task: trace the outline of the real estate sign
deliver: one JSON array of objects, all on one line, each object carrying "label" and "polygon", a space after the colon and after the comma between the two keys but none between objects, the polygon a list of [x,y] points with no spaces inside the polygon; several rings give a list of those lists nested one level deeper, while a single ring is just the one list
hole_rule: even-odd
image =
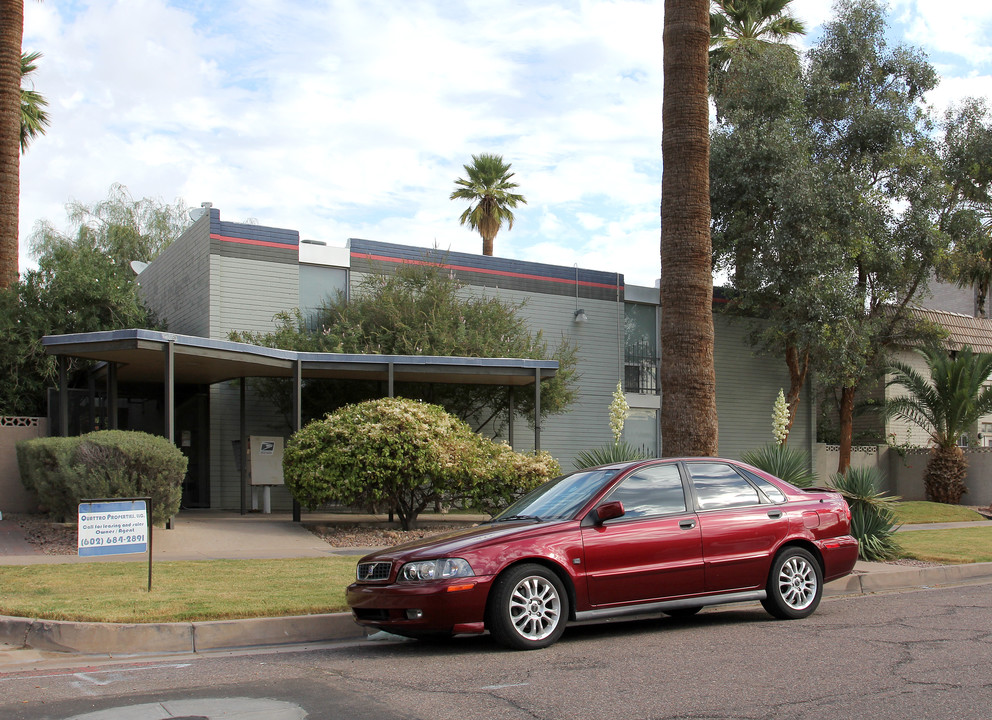
[{"label": "real estate sign", "polygon": [[80,503],[78,507],[78,555],[85,556],[143,553],[148,552],[149,536],[148,506],[146,500],[106,500]]}]

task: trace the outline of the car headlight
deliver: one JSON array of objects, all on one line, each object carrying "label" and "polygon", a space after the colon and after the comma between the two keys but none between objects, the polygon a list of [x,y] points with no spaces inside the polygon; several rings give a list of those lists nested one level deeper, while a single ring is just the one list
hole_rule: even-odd
[{"label": "car headlight", "polygon": [[412,562],[404,565],[401,569],[398,577],[399,581],[426,581],[475,576],[467,560],[456,558],[444,558],[433,560]]}]

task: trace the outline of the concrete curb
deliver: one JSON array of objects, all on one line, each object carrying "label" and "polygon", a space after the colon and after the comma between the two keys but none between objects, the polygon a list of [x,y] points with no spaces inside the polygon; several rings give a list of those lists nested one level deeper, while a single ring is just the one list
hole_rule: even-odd
[{"label": "concrete curb", "polygon": [[[0,616],[0,644],[14,648],[86,655],[129,655],[175,653],[189,653],[257,647],[352,640],[365,637],[364,629],[355,624],[349,612],[316,615],[178,623],[92,623],[59,621]],[[910,568],[852,575],[827,584],[824,589],[824,597],[859,595],[992,580],[992,562],[924,568]]]},{"label": "concrete curb", "polygon": [[197,652],[364,638],[364,630],[354,623],[350,612],[319,615],[175,623],[100,623],[59,621],[0,616],[0,643],[16,648],[88,655],[123,655]]}]

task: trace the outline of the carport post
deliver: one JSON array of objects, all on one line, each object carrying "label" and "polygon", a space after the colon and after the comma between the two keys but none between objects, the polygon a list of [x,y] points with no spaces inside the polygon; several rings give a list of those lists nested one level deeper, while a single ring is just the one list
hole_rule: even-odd
[{"label": "carport post", "polygon": [[117,363],[113,362],[109,362],[107,368],[107,425],[108,429],[115,430],[119,429],[118,414],[117,408],[118,400]]},{"label": "carport post", "polygon": [[175,355],[175,348],[174,339],[169,339],[164,348],[164,382],[165,386],[164,397],[164,436],[174,445],[174,423],[175,401],[174,393],[175,377],[174,369]]},{"label": "carport post", "polygon": [[67,437],[69,424],[67,375],[68,371],[68,359],[63,355],[59,355],[57,364],[58,368],[59,386],[59,404],[58,433],[60,437]]},{"label": "carport post", "polygon": [[512,449],[514,446],[514,416],[515,412],[514,399],[514,390],[512,386],[508,386],[508,443]]},{"label": "carport post", "polygon": [[[297,432],[301,429],[302,419],[301,403],[302,387],[302,362],[297,358],[293,364],[293,392],[292,399],[293,421],[293,433]],[[298,501],[294,497],[292,506],[293,522],[301,522],[301,507]]]},{"label": "carport post", "polygon": [[394,395],[394,362],[389,362],[387,366],[388,384],[388,397],[393,399]]},{"label": "carport post", "polygon": [[535,402],[534,415],[535,437],[535,452],[540,451],[541,447],[540,441],[541,425],[541,405],[540,401],[541,389],[541,368],[535,367]]},{"label": "carport post", "polygon": [[241,515],[247,515],[249,489],[248,484],[247,449],[246,396],[246,378],[241,376],[240,381],[239,440],[239,457],[241,495]]}]

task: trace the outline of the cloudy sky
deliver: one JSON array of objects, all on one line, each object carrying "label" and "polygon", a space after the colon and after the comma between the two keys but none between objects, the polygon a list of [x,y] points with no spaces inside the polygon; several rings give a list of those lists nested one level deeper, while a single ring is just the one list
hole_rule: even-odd
[{"label": "cloudy sky", "polygon": [[[349,236],[481,253],[481,239],[456,221],[466,204],[447,199],[473,153],[495,152],[511,163],[528,204],[517,211],[514,228],[496,236],[496,255],[624,273],[629,284],[653,285],[659,270],[663,0],[48,0],[42,4],[26,0],[24,48],[44,52],[34,86],[49,99],[52,125],[21,160],[21,267],[32,266],[26,240],[38,219],[65,226],[64,204],[72,198],[89,204],[105,198],[112,182],[127,185],[133,196],[184,201],[193,207],[210,200],[224,219],[299,229],[301,236],[343,245]],[[992,3],[969,0],[891,0],[891,40],[922,46],[944,80],[929,100],[939,110],[967,96],[992,94]],[[794,11],[812,30],[803,43],[814,41],[831,10],[827,0],[793,0]]]}]

